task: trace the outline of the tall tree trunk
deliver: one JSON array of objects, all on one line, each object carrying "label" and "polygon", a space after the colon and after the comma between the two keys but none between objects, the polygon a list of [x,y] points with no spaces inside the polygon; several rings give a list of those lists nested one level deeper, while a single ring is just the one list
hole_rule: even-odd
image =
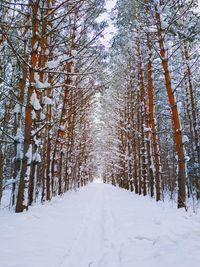
[{"label": "tall tree trunk", "polygon": [[143,69],[141,52],[140,41],[138,36],[138,76],[140,91],[140,103],[141,129],[141,151],[142,171],[142,180],[143,194],[144,196],[147,195],[147,174],[146,155],[146,149],[145,134],[144,129],[146,122],[146,108],[145,89],[143,73]]},{"label": "tall tree trunk", "polygon": [[167,93],[170,106],[171,110],[173,127],[174,138],[178,160],[178,208],[186,207],[186,188],[185,190],[186,179],[185,164],[184,151],[182,141],[182,136],[180,120],[176,102],[172,87],[171,79],[169,70],[168,61],[167,55],[164,42],[164,38],[162,34],[162,31],[160,14],[158,10],[157,4],[155,4],[155,16],[157,29],[157,33],[160,51],[161,61],[162,59],[162,65],[164,73],[165,83]]},{"label": "tall tree trunk", "polygon": [[[161,165],[160,160],[158,146],[158,142],[157,138],[156,127],[154,109],[154,85],[152,75],[153,75],[152,66],[152,47],[149,33],[147,33],[147,43],[149,55],[148,62],[148,87],[149,107],[149,115],[151,131],[151,138],[153,146],[153,150],[154,162],[150,162],[151,164],[155,164],[155,177],[156,195],[156,199],[158,202],[161,198],[160,191],[160,179],[161,181],[160,173],[160,169]],[[151,192],[152,192],[154,187],[154,183],[152,179],[151,186]]]},{"label": "tall tree trunk", "polygon": [[[38,4],[37,2],[32,5],[32,13],[33,11],[32,17],[32,29],[31,50],[31,61],[29,85],[27,96],[27,102],[25,110],[25,121],[24,144],[23,153],[22,166],[19,183],[17,200],[16,205],[16,212],[22,212],[27,206],[24,202],[24,198],[25,184],[28,179],[29,181],[29,175],[27,172],[28,165],[31,164],[32,159],[31,155],[27,155],[28,150],[33,148],[32,147],[32,140],[31,136],[32,124],[32,117],[31,113],[32,109],[31,102],[31,96],[32,96],[35,89],[34,82],[34,75],[35,71],[34,68],[36,67],[37,61],[37,52],[35,46],[37,41],[38,27],[38,20],[37,16],[38,10]],[[30,156],[29,158],[27,157]]]}]

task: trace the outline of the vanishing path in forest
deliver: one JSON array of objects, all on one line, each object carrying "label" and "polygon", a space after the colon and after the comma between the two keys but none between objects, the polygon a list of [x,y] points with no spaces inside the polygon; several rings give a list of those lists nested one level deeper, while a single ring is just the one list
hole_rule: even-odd
[{"label": "vanishing path in forest", "polygon": [[159,267],[190,267],[198,267],[200,260],[200,216],[172,208],[167,204],[161,202],[157,203],[148,197],[137,196],[133,193],[106,184],[94,183],[75,192],[70,192],[61,197],[56,197],[49,203],[32,207],[27,213],[17,214],[11,214],[6,211],[1,211],[0,234],[1,239],[0,250],[0,267],[122,267]]}]

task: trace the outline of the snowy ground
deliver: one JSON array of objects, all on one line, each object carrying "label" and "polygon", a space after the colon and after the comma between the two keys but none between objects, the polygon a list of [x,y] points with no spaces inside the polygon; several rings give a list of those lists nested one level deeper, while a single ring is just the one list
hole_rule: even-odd
[{"label": "snowy ground", "polygon": [[153,200],[108,185],[97,183],[90,185],[75,192],[71,192],[44,205],[32,207],[27,213],[19,214],[11,214],[5,211],[0,211],[0,267],[135,267],[200,267],[200,216],[194,215],[172,208],[163,203],[157,203]]}]

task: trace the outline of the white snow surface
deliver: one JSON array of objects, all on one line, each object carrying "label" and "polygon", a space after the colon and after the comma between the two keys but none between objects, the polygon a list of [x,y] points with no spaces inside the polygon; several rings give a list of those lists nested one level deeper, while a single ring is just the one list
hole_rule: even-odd
[{"label": "white snow surface", "polygon": [[88,186],[55,198],[50,202],[43,205],[35,205],[26,212],[19,214],[14,214],[4,210],[0,211],[0,267],[135,267],[199,267],[200,257],[200,216],[170,207],[168,203],[158,203],[148,197],[139,196],[125,190],[101,183],[93,183]]}]

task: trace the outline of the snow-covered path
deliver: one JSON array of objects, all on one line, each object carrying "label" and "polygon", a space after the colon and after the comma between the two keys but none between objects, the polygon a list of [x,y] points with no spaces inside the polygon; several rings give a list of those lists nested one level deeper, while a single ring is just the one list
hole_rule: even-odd
[{"label": "snow-covered path", "polygon": [[13,215],[3,211],[0,212],[0,267],[135,267],[200,267],[200,216],[194,215],[172,208],[163,203],[157,203],[153,200],[104,184],[92,184],[75,192],[68,193],[61,197],[56,198],[46,205],[33,207],[26,213]]}]

